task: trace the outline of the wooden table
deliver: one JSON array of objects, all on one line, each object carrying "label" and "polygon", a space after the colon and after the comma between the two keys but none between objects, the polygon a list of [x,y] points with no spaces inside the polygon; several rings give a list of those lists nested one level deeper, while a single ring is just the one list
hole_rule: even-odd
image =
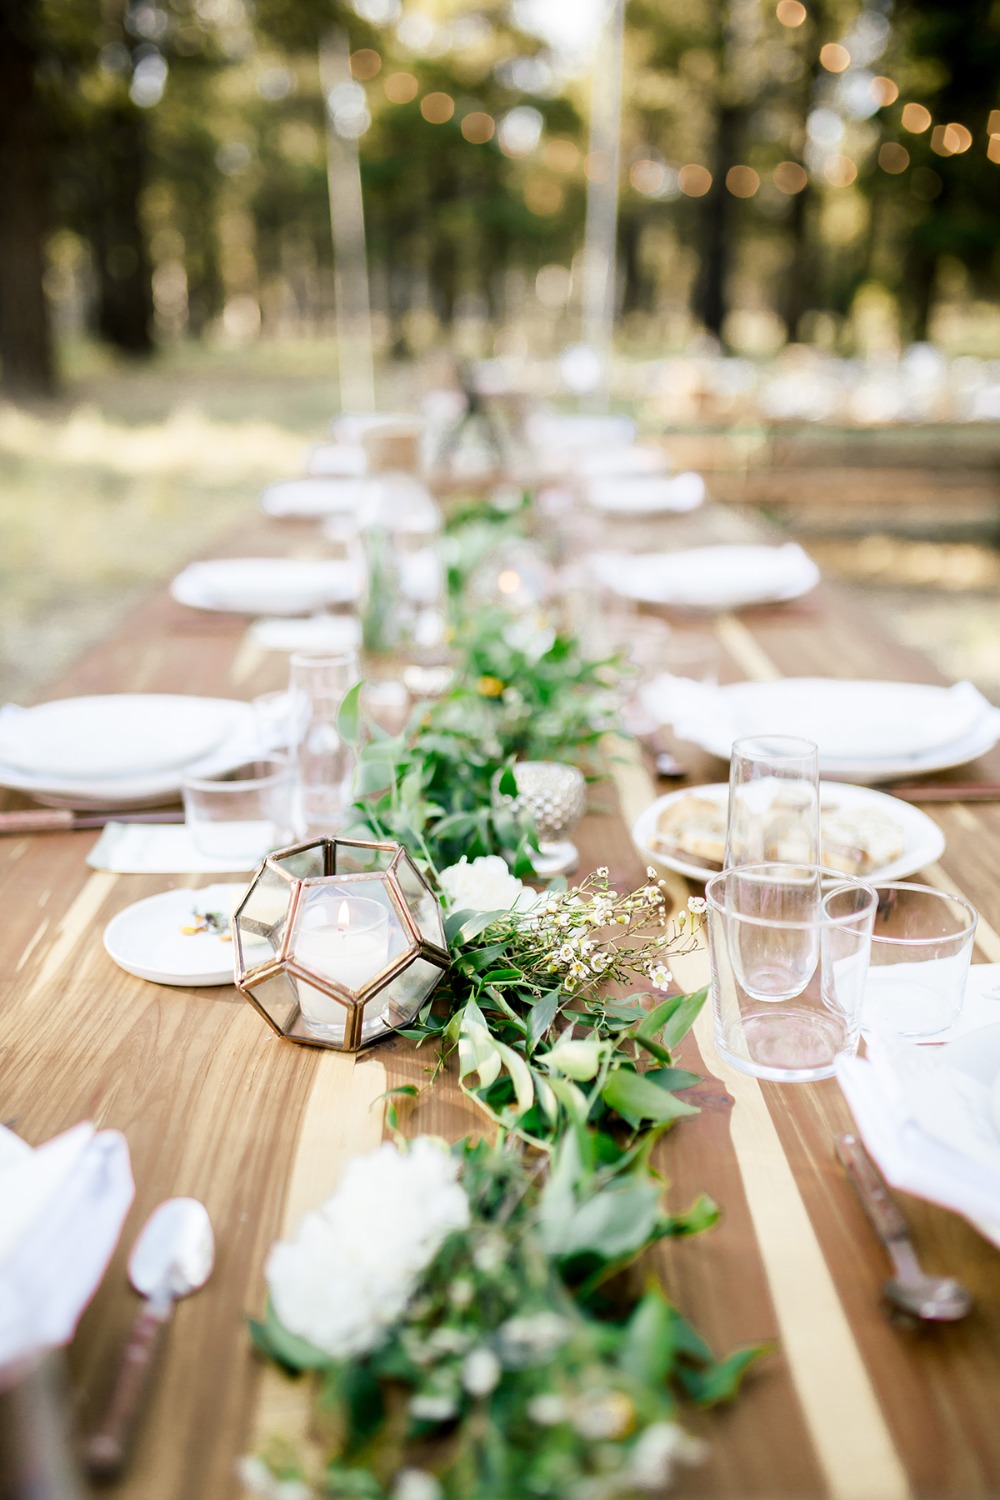
[{"label": "wooden table", "polygon": [[[206,1201],[218,1235],[218,1266],[207,1288],[178,1307],[153,1402],[119,1495],[125,1500],[223,1500],[238,1493],[233,1462],[271,1433],[300,1431],[306,1408],[301,1389],[265,1367],[251,1354],[245,1318],[263,1305],[262,1268],[269,1245],[330,1192],[346,1159],[380,1140],[385,1088],[420,1078],[423,1063],[401,1039],[349,1059],[278,1040],[232,987],[191,990],[149,984],[121,972],[102,950],[102,927],[123,906],[185,879],[92,872],[83,863],[93,834],[5,838],[0,849],[2,1024],[0,1031],[0,1114],[35,1144],[85,1118],[125,1132],[138,1188],[118,1252],[69,1352],[80,1425],[95,1417],[137,1304],[125,1281],[126,1251],[149,1212],[164,1197],[188,1193]],[[887,1263],[833,1156],[833,1138],[850,1120],[836,1082],[776,1087],[733,1072],[716,1058],[707,1014],[685,1046],[684,1061],[705,1074],[699,1119],[682,1123],[662,1146],[660,1161],[677,1207],[706,1189],[724,1209],[717,1229],[659,1251],[662,1274],[672,1295],[719,1352],[746,1341],[775,1340],[776,1352],[758,1367],[732,1408],[688,1419],[712,1444],[707,1462],[678,1476],[677,1494],[770,1499],[957,1500],[1000,1495],[1000,1255],[959,1217],[911,1199],[905,1204],[927,1265],[965,1278],[977,1298],[976,1314],[960,1325],[919,1334],[890,1326],[878,1303]],[[47,695],[132,690],[250,696],[282,684],[286,659],[248,646],[240,620],[189,611],[162,594]],[[798,603],[719,617],[716,626],[728,678],[805,674],[933,679],[924,661],[887,640],[860,602],[825,585]],[[932,809],[947,834],[948,852],[926,878],[962,890],[982,912],[976,961],[1000,961],[1000,805],[946,805]],[[608,863],[616,883],[643,879],[626,828],[656,791],[636,760],[619,773],[620,810],[605,790],[578,835],[585,868]],[[481,1128],[481,1118],[446,1080],[409,1121],[409,1129],[456,1137]],[[749,535],[750,521],[711,507],[701,516],[666,522],[658,543]],[[262,521],[242,550],[309,548],[312,532],[303,527]],[[693,782],[719,779],[721,765],[683,746]],[[1000,778],[1000,753],[954,775]],[[704,955],[688,960],[680,981],[693,989],[704,977]],[[678,900],[690,889],[675,877]]]}]

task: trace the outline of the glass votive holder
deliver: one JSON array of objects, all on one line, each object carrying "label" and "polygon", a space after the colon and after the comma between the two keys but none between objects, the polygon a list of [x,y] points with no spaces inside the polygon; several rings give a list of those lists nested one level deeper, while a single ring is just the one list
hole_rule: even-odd
[{"label": "glass votive holder", "polygon": [[864,1021],[867,1028],[913,1038],[932,1036],[950,1027],[961,1014],[978,918],[977,912],[966,899],[920,884],[897,882],[877,885],[878,904],[872,934],[871,954],[865,990]]},{"label": "glass votive holder", "polygon": [[[321,889],[309,892],[293,935],[290,953],[295,963],[319,978],[355,992],[362,991],[388,964],[390,943],[389,911],[381,902],[356,895],[346,887],[332,892]],[[317,985],[299,977],[297,990],[302,1022],[310,1036],[342,1046],[349,1016],[343,1002]],[[375,1000],[366,1007],[361,1039],[366,1041],[365,1027],[373,1034],[386,1008]],[[387,1004],[390,996],[383,990],[380,998]]]},{"label": "glass votive holder", "polygon": [[721,1057],[740,1071],[775,1082],[815,1081],[833,1075],[837,1058],[855,1054],[860,1036],[864,982],[877,897],[872,887],[813,865],[758,864],[726,870],[707,881],[706,895],[715,1041]]},{"label": "glass votive holder", "polygon": [[559,762],[527,761],[518,763],[512,768],[517,790],[513,796],[499,791],[502,772],[494,776],[494,800],[517,816],[526,815],[533,819],[540,852],[532,858],[537,875],[546,878],[570,872],[578,864],[579,852],[569,836],[582,818],[585,808],[585,778],[577,767]]},{"label": "glass votive holder", "polygon": [[290,843],[294,835],[294,792],[296,781],[294,766],[286,755],[273,754],[259,757],[228,770],[210,774],[186,776],[181,784],[186,823],[197,850],[206,856],[228,862],[243,861],[249,869],[274,849]]}]

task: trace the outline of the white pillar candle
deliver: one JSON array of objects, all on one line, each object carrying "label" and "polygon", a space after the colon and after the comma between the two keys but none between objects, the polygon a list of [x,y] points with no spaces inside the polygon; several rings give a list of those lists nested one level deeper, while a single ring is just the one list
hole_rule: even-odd
[{"label": "white pillar candle", "polygon": [[[294,938],[293,953],[297,962],[314,973],[355,991],[360,989],[387,964],[389,943],[387,912],[371,900],[345,898],[338,904],[336,922],[301,928]],[[348,1013],[343,1004],[313,985],[300,979],[297,984],[302,1017],[310,1031],[329,1040],[343,1041]],[[365,1024],[370,1024],[382,1012],[368,1008]]]}]

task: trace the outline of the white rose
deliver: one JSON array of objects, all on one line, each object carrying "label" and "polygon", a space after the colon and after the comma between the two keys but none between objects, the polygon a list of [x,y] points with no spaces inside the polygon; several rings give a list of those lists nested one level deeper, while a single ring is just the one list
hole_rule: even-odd
[{"label": "white rose", "polygon": [[536,900],[535,893],[525,887],[521,880],[512,875],[501,856],[478,856],[470,863],[465,855],[457,863],[440,872],[438,879],[450,907],[455,910],[486,911],[506,911],[531,905]]}]

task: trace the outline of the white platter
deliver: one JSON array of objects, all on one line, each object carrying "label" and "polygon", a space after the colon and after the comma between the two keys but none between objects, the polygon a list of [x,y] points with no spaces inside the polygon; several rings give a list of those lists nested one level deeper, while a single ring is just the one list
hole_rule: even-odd
[{"label": "white platter", "polygon": [[104,932],[104,945],[108,954],[120,967],[139,978],[166,985],[194,987],[233,984],[233,943],[209,932],[185,934],[182,928],[195,922],[194,912],[220,911],[228,917],[247,888],[246,883],[214,884],[199,890],[183,888],[166,891],[129,905],[108,922]]},{"label": "white platter", "polygon": [[[134,695],[142,700],[164,700],[171,719],[179,721],[191,712],[199,723],[203,714],[217,713],[226,730],[207,752],[184,763],[120,775],[40,774],[0,761],[0,786],[22,791],[49,806],[83,809],[128,810],[179,798],[182,776],[191,770],[200,772],[235,764],[252,750],[255,744],[255,725],[251,705],[236,700],[205,698],[183,695]],[[131,699],[133,695],[108,695],[108,703],[119,696]],[[109,724],[115,712],[109,708]]]},{"label": "white platter", "polygon": [[[833,804],[846,808],[870,807],[890,816],[904,836],[904,851],[897,859],[861,877],[867,881],[904,879],[941,857],[945,847],[944,834],[935,822],[918,808],[873,789],[823,780],[820,784],[821,803],[824,807]],[[728,786],[725,782],[682,789],[661,796],[640,814],[632,827],[632,837],[637,849],[647,861],[675,871],[691,879],[703,882],[713,873],[702,865],[656,851],[651,842],[659,816],[666,807],[687,796],[698,796],[724,804],[728,797]]]},{"label": "white platter", "polygon": [[305,559],[268,557],[216,559],[191,563],[170,585],[171,595],[182,604],[205,610],[256,615],[294,615],[308,613],[328,605],[352,602],[360,596],[363,584],[360,567],[337,559]]}]

